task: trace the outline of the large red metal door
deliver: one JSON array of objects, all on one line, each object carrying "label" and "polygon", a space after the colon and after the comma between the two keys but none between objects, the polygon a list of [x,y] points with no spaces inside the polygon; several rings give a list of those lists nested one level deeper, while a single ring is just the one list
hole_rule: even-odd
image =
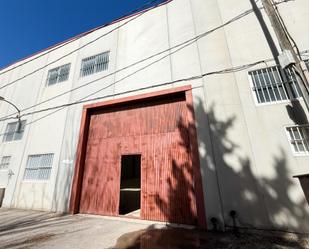
[{"label": "large red metal door", "polygon": [[187,107],[184,93],[164,99],[160,98],[146,103],[141,102],[124,106],[117,106],[109,109],[105,108],[90,115],[89,127],[79,210],[82,213],[89,213],[107,215],[118,215],[120,183],[120,168],[121,155],[132,154],[141,154],[141,219],[167,221],[188,224],[195,224],[197,217],[193,175],[187,117]]}]

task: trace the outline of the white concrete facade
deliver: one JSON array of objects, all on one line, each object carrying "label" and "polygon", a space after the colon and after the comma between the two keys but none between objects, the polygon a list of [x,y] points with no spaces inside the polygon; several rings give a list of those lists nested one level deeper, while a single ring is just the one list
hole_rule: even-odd
[{"label": "white concrete facade", "polygon": [[[237,226],[279,229],[302,232],[309,232],[309,207],[298,179],[292,176],[300,174],[309,174],[309,156],[294,156],[284,127],[295,124],[286,109],[294,101],[282,101],[277,103],[257,104],[250,83],[248,71],[276,64],[272,61],[232,73],[217,73],[198,79],[178,82],[163,86],[151,87],[160,84],[249,64],[272,58],[272,53],[256,15],[252,10],[252,0],[172,0],[146,12],[117,22],[76,38],[64,46],[53,51],[46,50],[1,70],[10,72],[0,74],[0,87],[17,79],[41,67],[43,68],[11,85],[0,90],[0,95],[17,105],[21,110],[77,87],[82,87],[24,112],[29,112],[76,101],[89,95],[93,98],[108,95],[104,100],[191,84],[193,92],[207,220],[209,225],[212,217],[218,218],[222,228],[233,224],[229,213],[232,209],[237,212]],[[3,206],[9,207],[67,212],[68,208],[83,103],[73,106],[26,116],[27,124],[22,140],[0,143],[0,156],[11,156],[10,169],[15,174],[6,178],[8,170],[0,170],[0,183],[6,190]],[[278,7],[289,30],[296,41],[301,51],[309,50],[309,41],[307,20],[309,19],[309,2],[305,0],[282,2]],[[51,177],[48,181],[24,181],[23,177],[28,155],[54,153]],[[80,77],[81,59],[110,50],[110,58],[108,70],[85,77]],[[67,81],[48,87],[46,81],[48,70],[71,62],[71,71]],[[0,117],[13,113],[14,109],[5,103],[0,101]],[[264,20],[279,51],[281,51],[266,14],[261,10]],[[214,31],[185,46],[176,46],[210,30]],[[84,45],[119,26],[120,28],[86,46]],[[1,134],[5,132],[8,121],[1,121],[0,126]],[[302,99],[297,100],[308,118],[308,113]],[[79,50],[62,59],[57,59],[78,48]],[[242,17],[224,25],[235,17],[245,13]],[[21,66],[41,54],[41,57]],[[133,66],[128,66],[141,60],[145,60]],[[137,90],[126,94],[120,94],[132,90]],[[146,87],[150,89],[138,90]]]}]

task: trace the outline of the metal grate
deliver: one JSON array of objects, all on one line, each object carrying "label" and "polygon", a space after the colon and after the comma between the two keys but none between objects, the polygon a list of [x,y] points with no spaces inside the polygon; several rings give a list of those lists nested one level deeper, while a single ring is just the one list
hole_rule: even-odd
[{"label": "metal grate", "polygon": [[68,80],[70,71],[70,68],[71,64],[67,64],[62,66],[49,70],[47,80],[47,84],[48,86],[52,85]]},{"label": "metal grate", "polygon": [[0,170],[3,169],[8,169],[10,162],[11,156],[3,156],[0,163]]},{"label": "metal grate", "polygon": [[109,61],[109,51],[102,53],[97,55],[86,58],[82,60],[81,71],[80,76],[82,77],[87,76],[93,74],[97,72],[103,71],[108,69]]},{"label": "metal grate", "polygon": [[48,180],[50,177],[52,166],[53,158],[54,154],[43,154],[39,155],[30,155],[28,158],[27,164],[25,170],[24,176],[24,180]]},{"label": "metal grate", "polygon": [[289,127],[286,128],[288,135],[289,141],[291,145],[293,152],[298,155],[307,154],[309,153],[309,125],[303,125],[299,126],[295,126]]},{"label": "metal grate", "polygon": [[272,102],[281,101],[289,99],[297,98],[301,96],[301,93],[298,87],[296,75],[294,71],[289,69],[283,72],[279,67],[275,66],[273,67],[266,68],[248,72],[251,77],[253,86],[252,89],[255,94],[258,103],[265,103]]},{"label": "metal grate", "polygon": [[6,129],[5,133],[3,137],[3,142],[5,142],[17,140],[21,140],[23,136],[24,131],[26,123],[26,120],[24,120],[20,122],[22,123],[21,124],[19,129],[19,122],[16,122],[8,123]]}]

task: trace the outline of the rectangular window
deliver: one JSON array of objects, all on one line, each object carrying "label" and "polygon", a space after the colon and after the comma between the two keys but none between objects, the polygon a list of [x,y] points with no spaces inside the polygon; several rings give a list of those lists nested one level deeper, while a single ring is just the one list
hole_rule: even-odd
[{"label": "rectangular window", "polygon": [[82,60],[80,76],[82,77],[90,75],[98,72],[103,71],[108,69],[109,59],[109,51],[97,55],[86,58]]},{"label": "rectangular window", "polygon": [[62,66],[49,70],[47,80],[47,85],[50,86],[64,81],[68,80],[70,71],[70,68],[71,64],[67,64]]},{"label": "rectangular window", "polygon": [[301,93],[298,87],[297,79],[296,75],[294,71],[289,69],[283,71],[278,66],[261,69],[249,72],[252,82],[252,89],[255,94],[258,103],[265,103],[281,101],[291,99],[297,98],[301,96]]},{"label": "rectangular window", "polygon": [[294,154],[297,155],[305,155],[309,154],[309,125],[299,125],[301,126],[296,126],[288,127],[286,128],[289,140],[290,143]]},{"label": "rectangular window", "polygon": [[27,164],[25,170],[24,176],[24,180],[48,180],[50,177],[52,166],[53,158],[54,154],[43,154],[39,155],[30,155],[28,158]]},{"label": "rectangular window", "polygon": [[0,162],[0,170],[3,169],[8,169],[10,162],[11,156],[3,156]]},{"label": "rectangular window", "polygon": [[26,120],[24,120],[20,122],[22,123],[16,122],[8,123],[6,129],[5,133],[3,137],[3,142],[5,142],[17,140],[21,140],[23,136],[24,131],[26,123]]}]

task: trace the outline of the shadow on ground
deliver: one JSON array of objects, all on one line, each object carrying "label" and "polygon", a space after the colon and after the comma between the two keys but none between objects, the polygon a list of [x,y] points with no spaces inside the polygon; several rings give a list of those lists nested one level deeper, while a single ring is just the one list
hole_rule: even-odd
[{"label": "shadow on ground", "polygon": [[300,237],[290,233],[272,232],[257,232],[253,233],[245,232],[237,232],[239,233],[231,232],[206,232],[201,230],[191,229],[179,229],[175,228],[159,229],[154,229],[153,227],[149,227],[149,229],[128,233],[121,236],[117,241],[116,245],[109,249],[174,249],[178,248],[185,249],[247,249],[255,249],[286,248],[284,249],[293,248],[304,249],[309,247],[309,241],[308,237],[300,238]]},{"label": "shadow on ground", "polygon": [[[308,206],[304,198],[294,199],[290,191],[298,187],[297,182],[292,176],[288,166],[288,159],[283,148],[278,146],[276,155],[268,155],[271,159],[268,166],[274,173],[270,176],[256,173],[256,167],[250,156],[244,155],[242,148],[231,139],[231,134],[239,124],[238,117],[231,115],[224,119],[216,117],[221,110],[214,105],[209,105],[206,112],[201,99],[195,107],[188,106],[189,110],[198,114],[196,124],[188,123],[179,120],[178,128],[183,135],[184,140],[180,145],[188,149],[186,139],[193,129],[204,130],[208,126],[209,132],[208,141],[200,133],[199,148],[204,148],[208,153],[200,157],[202,170],[208,178],[217,179],[221,198],[221,207],[223,222],[217,216],[217,230],[232,228],[235,232],[208,232],[199,230],[165,229],[158,230],[152,227],[148,229],[122,235],[118,239],[114,249],[139,249],[182,248],[194,249],[199,248],[211,249],[228,248],[300,248],[309,248],[309,236],[297,233],[279,232],[280,231],[305,231],[308,224],[304,222],[307,218]],[[178,192],[185,193],[182,189],[182,184],[176,184],[187,180],[181,172],[186,168],[174,160],[171,175],[167,182],[176,182],[175,186],[170,185],[169,193],[173,194]],[[173,222],[172,213],[180,208],[176,202],[164,203],[164,199],[158,195],[156,204],[166,216],[166,220]],[[194,188],[187,192],[188,200],[195,192]],[[255,229],[279,230],[276,232],[261,232]],[[214,229],[209,219],[207,223],[209,229]],[[236,215],[232,218],[230,214],[233,209]],[[211,162],[215,167],[210,167]],[[192,171],[187,170],[192,175]]]}]

